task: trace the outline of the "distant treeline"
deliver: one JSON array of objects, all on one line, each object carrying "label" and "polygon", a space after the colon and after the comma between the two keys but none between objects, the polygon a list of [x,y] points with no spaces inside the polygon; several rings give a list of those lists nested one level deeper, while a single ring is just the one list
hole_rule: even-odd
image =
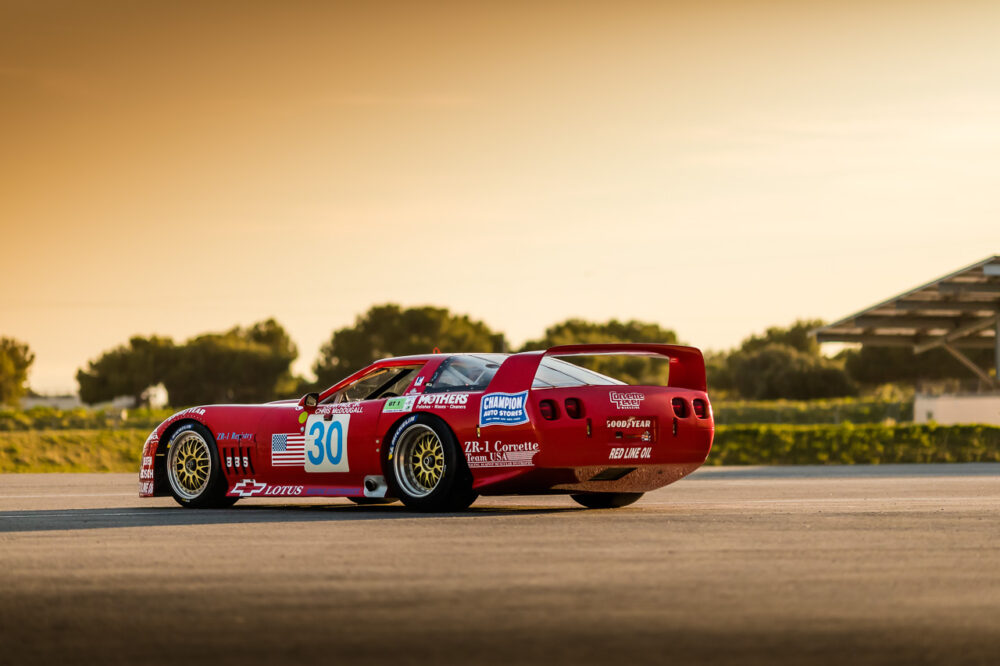
[{"label": "distant treeline", "polygon": [[[125,344],[105,352],[77,372],[81,400],[92,405],[122,396],[132,396],[138,405],[146,403],[149,387],[163,384],[173,406],[226,402],[256,402],[295,396],[309,390],[325,388],[381,357],[431,352],[435,348],[449,352],[512,351],[504,334],[477,320],[436,307],[406,308],[388,303],[372,307],[350,326],[333,331],[312,367],[317,378],[314,382],[292,375],[291,368],[299,353],[286,330],[273,319],[219,333],[206,333],[179,343],[161,336],[133,337]],[[833,359],[823,356],[811,331],[824,322],[799,321],[786,328],[774,327],[746,339],[736,349],[706,353],[709,389],[716,398],[755,400],[809,400],[856,396],[886,382],[912,386],[917,381],[965,377],[968,371],[949,355],[938,349],[916,356],[909,348],[863,348],[846,350]],[[598,322],[570,319],[549,327],[541,338],[527,342],[521,349],[540,349],[561,344],[619,342],[678,343],[677,333],[656,324],[634,320]],[[0,346],[0,404],[16,405],[26,389],[25,378],[33,357],[27,345],[4,337]],[[667,367],[651,358],[596,357],[581,360],[581,364],[632,383],[665,383]],[[973,360],[988,366],[992,361],[992,351],[979,349]]]}]

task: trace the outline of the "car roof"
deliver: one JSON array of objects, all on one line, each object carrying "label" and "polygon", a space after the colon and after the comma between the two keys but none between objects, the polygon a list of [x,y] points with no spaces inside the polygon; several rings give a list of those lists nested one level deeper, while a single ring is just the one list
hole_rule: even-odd
[{"label": "car roof", "polygon": [[512,354],[496,352],[453,352],[451,353],[444,353],[387,357],[374,362],[373,364],[392,361],[393,362],[403,361],[424,362],[436,359],[444,359],[455,356],[465,356],[490,355],[509,356]]}]

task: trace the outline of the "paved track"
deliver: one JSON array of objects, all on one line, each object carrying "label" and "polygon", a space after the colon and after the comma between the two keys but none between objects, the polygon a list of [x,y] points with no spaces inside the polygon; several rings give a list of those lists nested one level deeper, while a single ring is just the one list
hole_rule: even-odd
[{"label": "paved track", "polygon": [[320,506],[276,500],[246,500],[229,511],[183,511],[167,499],[139,501],[133,475],[0,475],[0,664],[125,663],[245,664],[318,662],[359,664],[664,663],[759,664],[1000,663],[1000,464],[834,468],[710,468],[621,510],[583,511],[565,497],[482,499],[465,515],[428,516],[409,513],[402,506],[356,507],[340,501]]}]

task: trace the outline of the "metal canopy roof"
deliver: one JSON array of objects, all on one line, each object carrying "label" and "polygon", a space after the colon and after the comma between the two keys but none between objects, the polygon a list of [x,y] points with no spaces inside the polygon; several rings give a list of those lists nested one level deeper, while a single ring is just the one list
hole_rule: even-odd
[{"label": "metal canopy roof", "polygon": [[818,329],[814,332],[819,342],[852,342],[878,346],[911,346],[917,354],[938,347],[946,349],[984,380],[992,384],[994,380],[957,349],[997,349],[997,376],[1000,376],[1000,255],[995,255]]}]

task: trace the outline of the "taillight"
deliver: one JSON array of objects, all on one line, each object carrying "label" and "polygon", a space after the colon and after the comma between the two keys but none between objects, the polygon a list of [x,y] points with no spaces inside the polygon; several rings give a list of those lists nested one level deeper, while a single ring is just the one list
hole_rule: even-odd
[{"label": "taillight", "polygon": [[679,397],[672,400],[672,405],[674,413],[677,418],[686,418],[688,414],[688,410],[686,401]]},{"label": "taillight", "polygon": [[553,420],[557,419],[559,415],[558,408],[555,401],[546,399],[548,400],[543,400],[539,403],[539,407],[542,417],[547,420]]},{"label": "taillight", "polygon": [[577,419],[584,417],[584,412],[582,402],[576,398],[567,398],[564,402],[567,414],[570,418]]},{"label": "taillight", "polygon": [[693,408],[694,412],[699,419],[703,419],[707,417],[707,406],[705,401],[701,399],[695,399],[693,402]]}]

